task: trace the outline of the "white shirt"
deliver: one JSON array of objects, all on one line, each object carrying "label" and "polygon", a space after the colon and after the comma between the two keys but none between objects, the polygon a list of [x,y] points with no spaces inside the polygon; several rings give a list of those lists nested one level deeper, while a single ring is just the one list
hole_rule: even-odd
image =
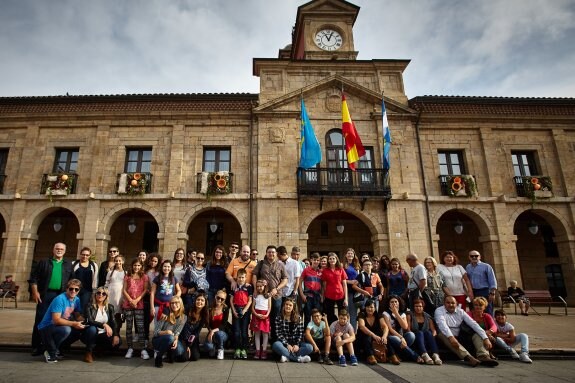
[{"label": "white shirt", "polygon": [[423,265],[419,264],[412,269],[410,279],[408,283],[408,289],[411,290],[415,290],[419,288],[419,284],[422,279],[425,279],[427,282],[427,271]]},{"label": "white shirt", "polygon": [[286,297],[292,295],[295,287],[295,283],[296,279],[300,277],[302,272],[299,262],[295,260],[290,257],[288,257],[285,263],[285,267],[286,273],[288,277],[288,281],[287,285],[283,289],[283,296]]},{"label": "white shirt", "polygon": [[463,321],[470,327],[483,339],[487,339],[487,336],[484,330],[464,311],[458,307],[456,308],[454,313],[448,312],[444,305],[438,308],[437,308],[434,315],[439,331],[448,338],[452,336],[458,337],[460,331],[460,327]]}]

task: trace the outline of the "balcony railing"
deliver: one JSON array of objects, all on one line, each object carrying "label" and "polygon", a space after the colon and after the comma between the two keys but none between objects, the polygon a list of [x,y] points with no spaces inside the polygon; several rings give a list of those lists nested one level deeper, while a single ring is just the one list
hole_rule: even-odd
[{"label": "balcony railing", "polygon": [[228,194],[233,192],[233,181],[234,177],[233,173],[225,171],[219,172],[205,172],[197,173],[197,183],[196,192],[199,193],[209,195]]},{"label": "balcony railing", "polygon": [[350,169],[344,168],[311,168],[309,169],[299,169],[297,178],[298,182],[298,195],[336,196],[358,196],[362,197],[371,196],[377,196],[391,198],[391,190],[388,173],[388,169],[357,169],[355,172]]},{"label": "balcony railing", "polygon": [[41,185],[40,194],[50,195],[48,196],[75,194],[78,175],[74,173],[60,173],[58,174],[43,174]]},{"label": "balcony railing", "polygon": [[550,177],[546,176],[538,176],[515,176],[514,179],[515,186],[516,188],[517,196],[522,197],[528,197],[533,199],[538,198],[549,198],[553,196],[553,187],[552,182]]},{"label": "balcony railing", "polygon": [[131,173],[122,173],[117,175],[116,189],[116,193],[120,195],[131,195],[135,196],[139,195],[148,194],[152,192],[152,181],[153,175],[150,173],[143,173],[133,172]]},{"label": "balcony railing", "polygon": [[456,197],[470,197],[478,195],[476,180],[474,175],[440,175],[439,179],[441,194],[445,196]]},{"label": "balcony railing", "polygon": [[3,194],[4,192],[4,184],[6,179],[6,175],[2,174],[0,174],[0,194]]}]

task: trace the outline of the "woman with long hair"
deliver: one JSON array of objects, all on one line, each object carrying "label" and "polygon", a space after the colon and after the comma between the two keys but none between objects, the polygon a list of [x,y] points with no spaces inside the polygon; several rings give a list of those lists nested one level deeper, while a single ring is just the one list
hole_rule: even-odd
[{"label": "woman with long hair", "polygon": [[126,273],[124,269],[125,258],[121,255],[119,255],[114,258],[115,268],[108,272],[105,285],[108,289],[108,302],[113,305],[115,310],[116,322],[120,329],[122,325],[121,313],[122,313],[121,303],[123,296],[123,284]]},{"label": "woman with long hair", "polygon": [[208,294],[208,301],[210,306],[213,305],[216,293],[220,290],[225,289],[227,285],[227,280],[225,276],[227,265],[227,259],[225,253],[225,248],[221,245],[217,245],[214,249],[211,259],[206,266],[206,277],[209,285]]},{"label": "woman with long hair", "polygon": [[211,357],[217,354],[217,360],[224,360],[224,346],[229,336],[229,324],[227,320],[229,312],[226,304],[225,303],[227,296],[226,291],[222,289],[216,292],[214,296],[214,301],[209,310],[208,321],[208,333],[204,345],[204,347]]},{"label": "woman with long hair", "polygon": [[360,270],[360,263],[358,258],[353,248],[348,248],[345,253],[341,260],[342,267],[346,274],[347,278],[346,283],[347,289],[348,303],[347,308],[350,318],[350,323],[355,330],[357,327],[357,314],[358,308],[357,308],[353,298],[355,293],[353,286],[357,284],[357,277]]},{"label": "woman with long hair", "polygon": [[435,308],[442,307],[445,295],[451,295],[450,290],[446,287],[443,275],[437,271],[437,261],[432,257],[426,257],[423,263],[427,271],[427,283],[426,292],[433,305],[429,307],[425,306],[425,311],[431,316],[433,316]]},{"label": "woman with long hair", "polygon": [[393,295],[401,297],[405,296],[407,292],[407,287],[409,279],[409,275],[404,271],[398,258],[392,258],[390,261],[390,269],[386,275],[388,285],[387,294],[388,297]]},{"label": "woman with long hair", "polygon": [[156,323],[154,331],[154,335],[152,341],[154,349],[155,360],[155,367],[159,368],[163,367],[163,355],[167,353],[166,361],[171,364],[174,360],[183,361],[185,352],[184,344],[178,339],[187,320],[187,317],[184,312],[183,302],[179,296],[173,296],[169,302],[170,310],[166,313],[161,315],[160,319]]},{"label": "woman with long hair", "polygon": [[425,305],[424,299],[416,298],[413,303],[414,307],[414,311],[408,315],[408,320],[410,323],[410,329],[415,335],[414,348],[427,365],[441,365],[442,362],[438,354],[438,347],[435,338],[437,334],[436,328],[433,319],[428,313],[424,311]]},{"label": "woman with long hair", "polygon": [[125,316],[126,328],[126,340],[128,349],[125,358],[132,358],[134,350],[134,342],[132,330],[133,324],[136,329],[136,333],[139,334],[138,340],[141,346],[141,358],[145,360],[150,359],[146,350],[147,344],[147,339],[144,339],[144,300],[149,285],[147,276],[144,272],[142,263],[139,258],[135,258],[132,262],[124,279],[123,292],[124,299],[122,304],[122,308]]},{"label": "woman with long hair", "polygon": [[368,299],[358,317],[358,327],[357,338],[359,346],[363,350],[367,363],[371,365],[377,364],[373,343],[387,346],[387,339],[389,331],[387,326],[383,317],[377,315],[376,308],[376,302],[372,299]]},{"label": "woman with long hair", "polygon": [[200,358],[200,347],[199,338],[202,328],[207,326],[208,322],[209,312],[207,304],[207,295],[203,292],[198,292],[193,303],[194,305],[189,311],[187,317],[187,321],[182,332],[181,340],[186,344],[186,355],[187,360],[196,361]]},{"label": "woman with long hair", "polygon": [[115,310],[113,305],[108,302],[109,292],[107,287],[101,286],[94,291],[89,304],[84,307],[84,318],[86,322],[86,326],[82,334],[82,342],[86,344],[86,353],[84,359],[85,362],[92,363],[94,359],[93,351],[97,346],[103,349],[108,350],[119,347],[120,343],[119,330],[115,320]]},{"label": "woman with long hair", "polygon": [[397,355],[398,354],[419,363],[424,363],[423,359],[416,354],[410,347],[415,342],[415,334],[410,331],[410,326],[407,319],[405,303],[401,297],[393,295],[388,298],[383,307],[383,317],[389,330],[388,339],[388,350],[389,358],[392,364],[400,364],[400,360]]},{"label": "woman with long hair", "polygon": [[328,266],[323,270],[321,275],[322,287],[322,292],[321,297],[324,309],[328,319],[328,323],[332,323],[337,320],[337,316],[335,314],[335,307],[337,304],[338,311],[347,307],[348,303],[347,286],[346,282],[347,276],[339,261],[338,257],[335,253],[331,252],[328,255]]},{"label": "woman with long hair", "polygon": [[154,316],[156,321],[159,320],[162,314],[168,315],[170,308],[171,299],[176,296],[180,297],[181,293],[177,278],[173,274],[172,265],[170,260],[163,260],[160,273],[152,282],[150,294],[150,302],[151,306],[150,311],[150,315]]},{"label": "woman with long hair", "polygon": [[[145,273],[147,277],[148,283],[145,294],[143,298],[144,304],[144,337],[147,349],[147,344],[149,337],[150,331],[150,325],[152,316],[149,314],[153,306],[150,301],[150,295],[151,285],[153,281],[159,274],[159,266],[161,263],[161,256],[156,253],[151,253],[146,257],[145,269]],[[142,336],[139,333],[138,336]]]},{"label": "woman with long hair", "polygon": [[[178,280],[181,286],[186,270],[188,265],[185,258],[186,256],[185,250],[183,248],[179,248],[175,250],[172,261],[172,267],[174,275]],[[183,295],[186,293],[186,289],[182,288]]]},{"label": "woman with long hair", "polygon": [[280,362],[284,363],[288,361],[306,363],[311,361],[309,354],[313,353],[313,348],[310,343],[304,342],[304,327],[300,319],[295,300],[291,298],[287,298],[284,302],[280,313],[276,318],[274,323],[277,340],[272,345],[272,349],[276,354],[280,355]]}]

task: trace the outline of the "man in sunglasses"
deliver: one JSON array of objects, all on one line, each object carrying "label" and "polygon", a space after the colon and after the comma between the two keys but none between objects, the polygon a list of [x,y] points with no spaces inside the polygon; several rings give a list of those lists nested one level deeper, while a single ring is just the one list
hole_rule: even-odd
[{"label": "man in sunglasses", "polygon": [[66,249],[66,245],[62,243],[56,243],[53,248],[53,254],[51,258],[40,261],[36,267],[32,270],[28,282],[30,286],[31,298],[37,303],[36,312],[34,325],[32,333],[32,355],[37,356],[42,354],[44,350],[42,346],[41,338],[37,327],[47,310],[53,300],[63,291],[72,274],[72,264],[64,259]]},{"label": "man in sunglasses", "polygon": [[492,267],[487,263],[481,262],[481,254],[476,250],[471,250],[469,253],[469,258],[470,262],[466,267],[466,271],[471,283],[474,297],[483,297],[487,299],[488,305],[486,312],[493,316],[493,304],[497,288],[497,281]]},{"label": "man in sunglasses", "polygon": [[71,279],[66,286],[66,292],[60,294],[52,301],[38,326],[42,341],[46,349],[44,355],[47,363],[55,363],[58,361],[59,349],[61,345],[65,340],[67,344],[71,344],[80,338],[82,331],[85,327],[81,313],[82,310],[78,294],[81,288],[81,282],[77,279]]}]

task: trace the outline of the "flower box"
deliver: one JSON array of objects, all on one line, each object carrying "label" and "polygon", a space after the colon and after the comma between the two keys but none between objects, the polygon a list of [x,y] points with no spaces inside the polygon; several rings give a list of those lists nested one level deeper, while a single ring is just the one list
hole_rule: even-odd
[{"label": "flower box", "polygon": [[119,174],[118,179],[118,183],[117,194],[123,194],[135,196],[142,195],[151,191],[150,190],[151,173],[143,173],[135,172],[133,173],[125,173]]}]

